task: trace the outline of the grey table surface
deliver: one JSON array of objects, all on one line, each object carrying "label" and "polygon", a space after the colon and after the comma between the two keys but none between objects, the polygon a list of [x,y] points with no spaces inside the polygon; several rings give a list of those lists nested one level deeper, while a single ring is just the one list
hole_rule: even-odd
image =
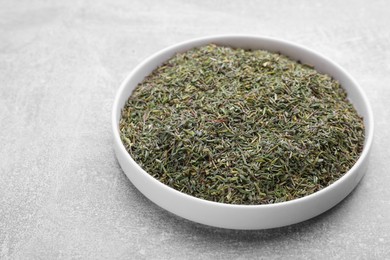
[{"label": "grey table surface", "polygon": [[[22,1],[0,0],[0,259],[205,259],[245,259],[249,258],[314,259],[390,259],[390,176],[386,164],[390,162],[390,156],[388,132],[390,115],[389,101],[390,97],[390,2],[384,0],[372,1],[316,1],[306,0],[288,1],[194,1],[112,1]],[[163,48],[178,42],[201,36],[233,33],[263,35],[286,39],[309,47],[334,60],[352,74],[362,86],[372,105],[375,117],[375,137],[368,170],[365,177],[351,195],[331,210],[315,218],[299,224],[277,229],[253,231],[236,231],[208,227],[182,219],[156,206],[141,194],[124,175],[113,152],[110,116],[115,94],[126,75],[144,58]]]}]

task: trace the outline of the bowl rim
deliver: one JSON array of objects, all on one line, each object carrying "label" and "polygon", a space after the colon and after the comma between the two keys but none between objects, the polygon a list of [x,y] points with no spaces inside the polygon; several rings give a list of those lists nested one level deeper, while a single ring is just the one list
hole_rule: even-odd
[{"label": "bowl rim", "polygon": [[[261,208],[271,208],[292,205],[315,199],[325,193],[329,192],[345,181],[354,171],[358,169],[369,154],[372,145],[374,133],[374,120],[371,106],[366,95],[356,80],[350,74],[334,61],[311,49],[302,45],[290,41],[272,37],[247,34],[221,34],[195,38],[184,41],[171,45],[156,52],[145,59],[133,68],[123,81],[116,93],[111,115],[112,129],[114,136],[114,142],[119,148],[119,152],[125,156],[128,161],[148,178],[149,181],[154,182],[163,189],[172,192],[178,196],[181,196],[188,200],[194,200],[212,206],[236,209]],[[347,77],[351,81],[353,86],[359,94],[364,104],[367,116],[364,119],[365,135],[363,149],[358,159],[350,169],[338,179],[329,185],[320,190],[308,195],[298,198],[286,201],[267,204],[256,204],[252,205],[242,204],[231,204],[211,201],[195,197],[177,190],[159,181],[143,169],[131,156],[125,148],[120,138],[119,121],[123,107],[119,102],[124,95],[126,95],[126,99],[130,97],[132,93],[124,93],[129,82],[138,72],[144,66],[163,54],[177,49],[183,46],[193,44],[197,42],[205,42],[196,46],[201,46],[210,43],[214,40],[226,40],[228,39],[250,39],[276,42],[301,49],[305,52],[315,55],[329,63]]]}]

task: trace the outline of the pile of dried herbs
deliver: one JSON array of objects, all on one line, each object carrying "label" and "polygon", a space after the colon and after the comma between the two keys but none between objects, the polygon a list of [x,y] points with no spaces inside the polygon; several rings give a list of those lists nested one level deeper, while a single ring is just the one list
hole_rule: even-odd
[{"label": "pile of dried herbs", "polygon": [[312,67],[293,61],[282,55],[260,50],[253,51],[217,46],[212,44],[176,55],[149,75],[134,91],[123,109],[120,124],[121,138],[127,150],[135,161],[147,172],[163,183],[175,189],[193,196],[211,201],[234,204],[267,204],[292,200],[318,191],[340,178],[356,162],[363,148],[364,128],[362,119],[349,102],[340,84],[329,76],[319,73]]}]

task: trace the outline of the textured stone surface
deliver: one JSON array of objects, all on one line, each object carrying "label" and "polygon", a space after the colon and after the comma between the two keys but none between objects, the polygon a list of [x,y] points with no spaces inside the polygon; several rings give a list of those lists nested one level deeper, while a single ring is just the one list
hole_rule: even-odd
[{"label": "textured stone surface", "polygon": [[[377,259],[390,258],[390,177],[386,165],[390,160],[388,131],[390,115],[389,103],[390,93],[390,29],[389,2],[384,0],[313,1],[307,0],[285,1],[149,1],[22,1],[0,0],[0,259],[55,259],[144,258],[181,259],[186,258],[245,259],[249,258],[342,259]],[[261,231],[235,231],[212,228],[190,222],[174,216],[150,202],[128,181],[119,166],[113,153],[110,120],[111,108],[115,93],[123,79],[136,64],[159,49],[190,38],[223,33],[244,33],[272,36],[300,43],[318,51],[334,60],[350,72],[362,86],[373,106],[376,131],[369,170],[357,189],[345,200],[327,213],[303,223],[283,228]]]}]

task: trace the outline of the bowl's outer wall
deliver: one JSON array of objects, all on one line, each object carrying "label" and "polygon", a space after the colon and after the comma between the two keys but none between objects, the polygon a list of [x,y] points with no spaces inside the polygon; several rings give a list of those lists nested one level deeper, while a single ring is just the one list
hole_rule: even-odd
[{"label": "bowl's outer wall", "polygon": [[[196,222],[217,227],[236,229],[262,229],[279,227],[296,223],[306,220],[320,214],[334,206],[347,196],[354,188],[362,178],[366,170],[368,162],[368,154],[371,146],[373,133],[373,124],[372,113],[366,97],[354,79],[339,66],[321,55],[297,45],[287,42],[274,39],[251,36],[218,36],[199,39],[179,44],[161,51],[147,59],[133,70],[122,85],[117,95],[113,110],[113,128],[115,141],[114,148],[119,162],[126,175],[141,192],[152,201],[163,208],[177,215]],[[120,140],[118,126],[122,109],[131,93],[138,84],[157,67],[170,58],[176,53],[185,51],[192,48],[211,43],[248,49],[263,49],[284,54],[291,58],[314,66],[319,71],[330,75],[339,81],[347,92],[349,98],[359,113],[364,117],[366,132],[365,148],[359,160],[350,171],[337,181],[328,187],[320,191],[306,197],[286,202],[267,205],[257,205],[253,206],[224,204],[207,201],[190,196],[177,191],[161,183],[143,170],[128,154]]]}]

